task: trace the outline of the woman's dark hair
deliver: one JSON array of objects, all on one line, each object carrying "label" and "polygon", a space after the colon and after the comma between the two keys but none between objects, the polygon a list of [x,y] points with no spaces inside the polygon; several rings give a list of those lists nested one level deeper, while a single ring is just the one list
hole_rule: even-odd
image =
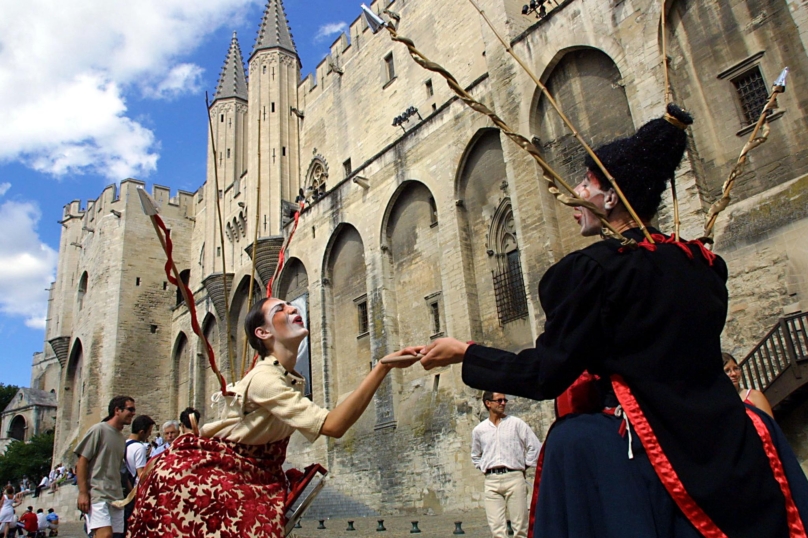
[{"label": "woman's dark hair", "polygon": [[248,341],[251,347],[256,350],[261,357],[266,357],[269,353],[262,340],[255,335],[255,330],[266,323],[266,319],[263,310],[263,306],[269,298],[262,299],[251,308],[246,317],[244,327]]},{"label": "woman's dark hair", "polygon": [[[687,135],[683,128],[693,123],[693,117],[673,103],[667,105],[666,117],[651,120],[640,128],[633,136],[616,140],[596,149],[595,153],[618,183],[625,196],[640,218],[650,220],[657,211],[667,184],[673,177],[686,149]],[[585,166],[595,174],[602,190],[606,191],[612,186],[591,157],[587,155],[585,159]]]},{"label": "woman's dark hair", "polygon": [[723,365],[725,366],[729,361],[734,361],[737,365],[737,360],[731,354],[724,352],[722,352]]},{"label": "woman's dark hair", "polygon": [[183,426],[188,429],[193,429],[189,416],[193,414],[198,425],[201,416],[200,412],[194,408],[188,406],[180,415],[180,421]]}]

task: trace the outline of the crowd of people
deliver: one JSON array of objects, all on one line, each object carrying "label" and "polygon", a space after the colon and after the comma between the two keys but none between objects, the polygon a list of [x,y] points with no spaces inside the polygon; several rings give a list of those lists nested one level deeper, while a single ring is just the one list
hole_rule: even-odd
[{"label": "crowd of people", "polygon": [[[18,517],[15,510],[24,503],[26,493],[30,493],[30,489],[23,489],[23,483],[19,491],[9,484],[3,489],[2,504],[0,508],[0,529],[4,538],[11,536],[26,536],[30,538],[42,538],[58,536],[59,518],[53,508],[49,508],[46,514],[43,508],[36,509],[36,513],[31,505]],[[27,476],[22,479],[27,485]]]}]

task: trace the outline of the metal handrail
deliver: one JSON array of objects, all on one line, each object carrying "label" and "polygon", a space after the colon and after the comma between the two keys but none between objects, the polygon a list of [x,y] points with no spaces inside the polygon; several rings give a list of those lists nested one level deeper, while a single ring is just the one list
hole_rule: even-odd
[{"label": "metal handrail", "polygon": [[747,388],[754,388],[763,392],[780,376],[787,370],[791,368],[797,378],[801,377],[797,363],[808,359],[808,312],[796,314],[781,318],[778,322],[739,364],[742,372],[742,381]]}]

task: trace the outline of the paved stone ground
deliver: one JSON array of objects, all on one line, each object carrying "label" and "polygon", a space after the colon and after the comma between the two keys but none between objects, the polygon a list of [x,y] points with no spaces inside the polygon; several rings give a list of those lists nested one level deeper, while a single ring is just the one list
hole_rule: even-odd
[{"label": "paved stone ground", "polygon": [[[386,516],[353,518],[355,532],[346,532],[348,518],[325,520],[326,530],[317,529],[318,521],[303,519],[302,528],[298,529],[291,535],[295,538],[379,538],[404,537],[435,538],[439,537],[450,538],[455,528],[454,521],[462,521],[463,538],[488,538],[490,534],[486,523],[484,511],[480,510],[471,512],[461,512],[436,516]],[[86,538],[82,523],[62,523],[59,534],[60,538]],[[418,521],[419,528],[422,532],[418,535],[411,535],[412,521]],[[379,519],[384,519],[384,525],[387,530],[383,532],[376,531]]]}]

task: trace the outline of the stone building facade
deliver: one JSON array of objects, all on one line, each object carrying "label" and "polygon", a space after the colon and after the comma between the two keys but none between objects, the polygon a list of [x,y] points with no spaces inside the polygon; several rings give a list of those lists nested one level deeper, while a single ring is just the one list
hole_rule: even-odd
[{"label": "stone building facade", "polygon": [[[384,32],[374,35],[359,18],[332,45],[329,54],[305,80],[280,0],[269,0],[246,70],[237,36],[233,35],[210,110],[213,133],[206,180],[194,194],[152,187],[174,239],[176,261],[194,292],[202,329],[217,351],[220,366],[229,380],[242,372],[245,342],[240,326],[248,309],[253,256],[257,296],[262,296],[275,269],[278,250],[292,228],[292,213],[301,190],[307,201],[274,294],[307,305],[312,400],[331,408],[352,391],[374,362],[390,351],[445,335],[515,350],[531,345],[542,329],[543,315],[537,293],[539,279],[551,264],[590,241],[579,237],[571,212],[548,195],[536,164],[484,118],[462,104],[437,74],[423,70]],[[783,65],[792,68],[791,89],[808,84],[808,4],[794,0],[666,1],[667,27],[661,27],[661,3],[648,0],[561,0],[543,3],[544,17],[523,16],[518,0],[478,0],[485,12],[556,97],[566,113],[592,145],[628,134],[663,111],[665,90],[661,43],[666,31],[672,93],[695,117],[685,162],[677,174],[683,237],[699,237],[707,212],[744,143],[749,124]],[[67,460],[80,435],[103,416],[108,399],[121,392],[137,398],[139,410],[163,422],[191,404],[211,418],[209,399],[217,385],[191,327],[188,310],[163,274],[164,255],[135,195],[142,182],[128,179],[83,204],[77,200],[65,206],[57,279],[52,288],[44,355],[60,363],[56,458]],[[331,471],[329,486],[350,510],[366,513],[435,513],[481,507],[483,481],[469,460],[470,433],[483,411],[478,392],[463,386],[458,367],[426,372],[417,367],[392,373],[359,423],[340,440],[322,439],[311,445],[295,435],[288,459],[297,466],[319,461]],[[808,128],[808,93],[789,90],[772,119],[770,141],[755,151],[717,228],[715,250],[729,261],[731,303],[725,338],[726,348],[742,357],[781,316],[808,308]],[[583,152],[535,87],[468,2],[401,0],[383,6],[379,0],[370,7],[380,13],[385,7],[400,15],[399,34],[412,38],[424,55],[444,65],[473,96],[493,109],[514,129],[535,139],[548,162],[573,184],[583,173]],[[517,400],[509,411],[524,418],[542,439],[553,418],[552,404]],[[669,196],[657,219],[663,231],[673,229]],[[804,420],[785,417],[793,440],[803,439]],[[418,110],[396,126],[390,123],[412,106]],[[808,461],[808,441],[795,448]],[[807,415],[801,406],[792,417]]]}]

